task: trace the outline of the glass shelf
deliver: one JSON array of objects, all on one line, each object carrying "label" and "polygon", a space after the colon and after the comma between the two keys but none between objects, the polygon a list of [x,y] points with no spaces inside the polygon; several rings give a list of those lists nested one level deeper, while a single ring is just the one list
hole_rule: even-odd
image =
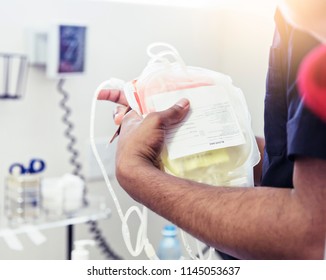
[{"label": "glass shelf", "polygon": [[14,223],[10,222],[4,217],[0,218],[0,237],[4,237],[4,236],[24,233],[28,233],[29,231],[40,230],[62,227],[79,224],[85,223],[89,221],[93,221],[110,218],[111,214],[111,210],[103,203],[99,203],[99,199],[93,198],[89,200],[89,205],[79,210],[73,214],[67,215],[63,215],[55,217],[49,217],[43,214],[38,218],[34,220],[26,222]]}]

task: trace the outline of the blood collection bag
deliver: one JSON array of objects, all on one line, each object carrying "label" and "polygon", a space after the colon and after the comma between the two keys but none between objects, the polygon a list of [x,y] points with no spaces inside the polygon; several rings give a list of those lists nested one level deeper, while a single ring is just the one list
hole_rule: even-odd
[{"label": "blood collection bag", "polygon": [[[190,111],[183,121],[169,129],[166,134],[166,144],[162,152],[161,158],[165,171],[176,176],[217,186],[253,186],[253,168],[260,160],[259,151],[251,127],[251,117],[242,91],[233,85],[230,77],[221,73],[199,67],[187,66],[184,62],[175,48],[165,43],[157,43],[149,46],[147,51],[151,59],[138,78],[126,84],[124,88],[128,102],[133,109],[144,116],[152,112],[165,110],[182,98],[187,98],[190,102]],[[153,53],[153,49],[162,49],[156,53]]]}]

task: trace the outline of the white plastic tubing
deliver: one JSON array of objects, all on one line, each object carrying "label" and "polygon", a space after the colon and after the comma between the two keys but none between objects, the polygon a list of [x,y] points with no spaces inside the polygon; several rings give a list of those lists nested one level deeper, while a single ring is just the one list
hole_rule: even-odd
[{"label": "white plastic tubing", "polygon": [[[113,188],[109,179],[106,171],[95,144],[94,135],[95,118],[96,106],[97,98],[101,90],[107,88],[122,88],[124,82],[120,80],[116,79],[111,79],[100,84],[96,90],[93,98],[91,110],[90,131],[90,141],[92,150],[101,170],[103,177],[111,195],[117,210],[119,216],[122,222],[122,235],[128,250],[133,257],[138,256],[144,249],[146,254],[149,259],[158,259],[158,258],[153,247],[149,242],[147,236],[147,208],[143,206],[142,211],[139,207],[135,206],[130,207],[124,215],[123,213],[120,204]],[[139,217],[140,221],[140,225],[137,236],[135,248],[134,249],[131,243],[130,233],[128,225],[128,218],[134,211]]]}]

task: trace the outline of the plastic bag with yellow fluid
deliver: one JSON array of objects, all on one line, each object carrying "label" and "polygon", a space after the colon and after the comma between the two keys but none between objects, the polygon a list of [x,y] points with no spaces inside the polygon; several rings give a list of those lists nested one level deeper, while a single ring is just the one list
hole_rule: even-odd
[{"label": "plastic bag with yellow fluid", "polygon": [[[230,77],[221,73],[202,68],[185,65],[176,48],[164,43],[156,43],[149,46],[147,51],[151,59],[139,77],[133,81],[126,84],[124,90],[130,106],[144,116],[153,111],[160,111],[168,108],[181,98],[184,97],[190,100],[190,111],[185,120],[168,131],[166,137],[166,144],[161,156],[165,171],[176,176],[217,186],[253,186],[253,168],[260,160],[259,151],[251,127],[251,119],[245,99],[241,90],[233,85]],[[156,53],[153,52],[154,48],[162,49]]]}]

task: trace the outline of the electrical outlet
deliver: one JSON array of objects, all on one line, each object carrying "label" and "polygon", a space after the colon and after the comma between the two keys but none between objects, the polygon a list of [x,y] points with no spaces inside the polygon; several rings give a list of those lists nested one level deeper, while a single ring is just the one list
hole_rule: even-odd
[{"label": "electrical outlet", "polygon": [[[109,145],[109,140],[106,138],[96,138],[95,143],[98,153],[107,173],[110,178],[115,176],[115,152],[116,146],[114,142]],[[86,176],[87,180],[92,181],[96,181],[103,180],[103,175],[98,163],[95,157],[89,141],[88,141],[87,145],[87,149],[86,164],[85,163],[86,171]]]}]

